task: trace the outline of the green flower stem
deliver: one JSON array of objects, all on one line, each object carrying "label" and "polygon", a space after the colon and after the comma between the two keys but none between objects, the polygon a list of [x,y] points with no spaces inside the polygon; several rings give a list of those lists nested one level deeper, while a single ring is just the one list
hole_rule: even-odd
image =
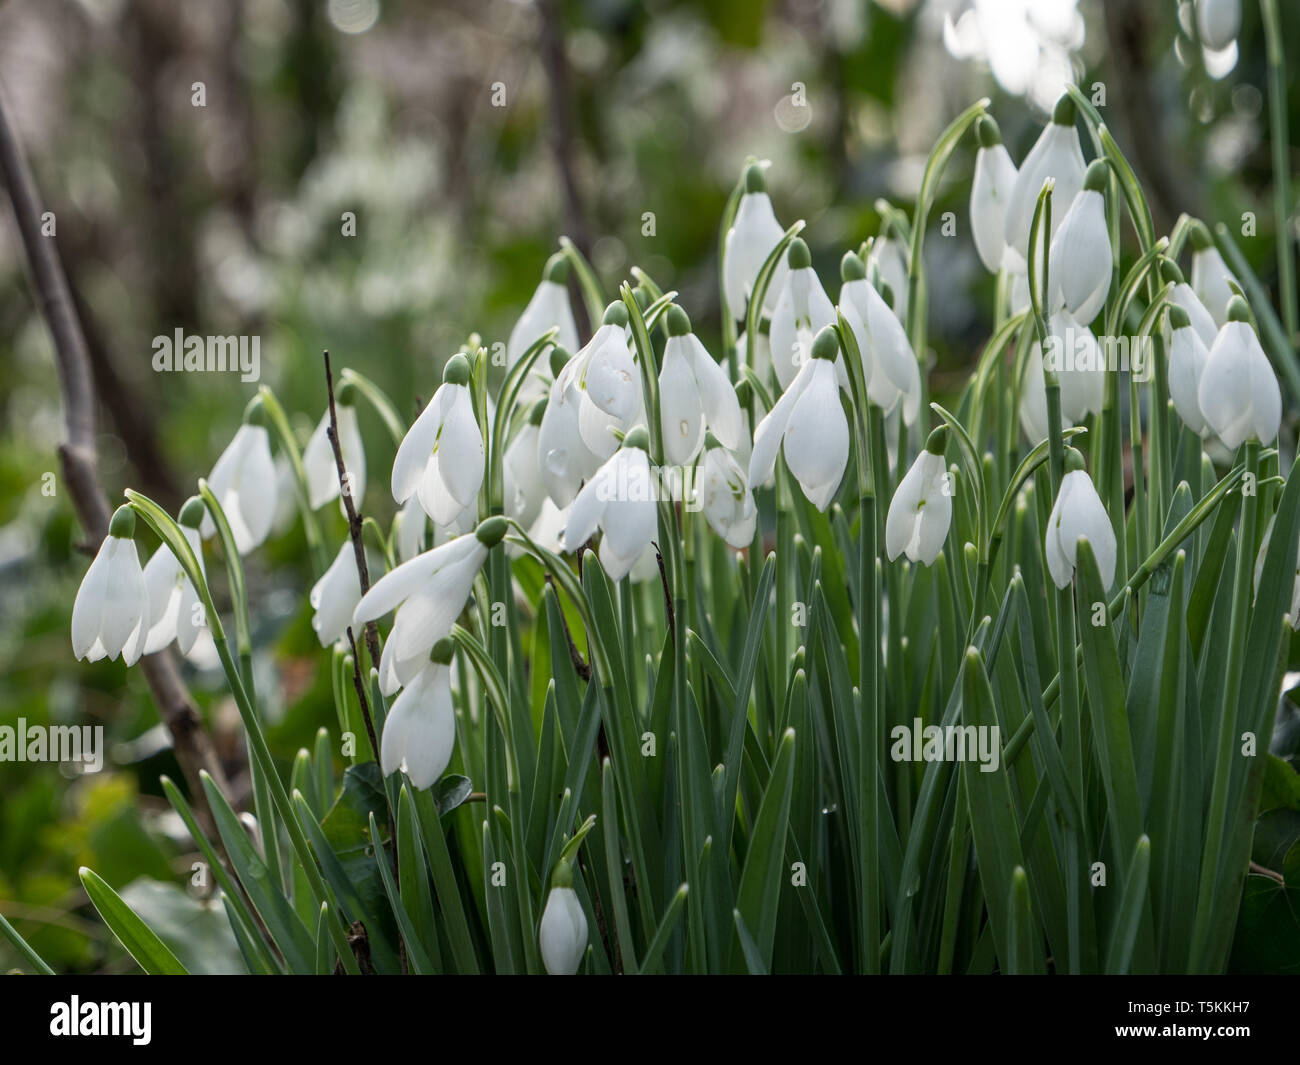
[{"label": "green flower stem", "polygon": [[340,384],[352,384],[358,393],[366,399],[382,420],[395,446],[399,445],[404,437],[407,425],[386,393],[368,378],[348,367],[343,367],[340,372],[339,377]]},{"label": "green flower stem", "polygon": [[487,475],[488,515],[502,513],[504,502],[504,483],[503,478],[504,456],[508,446],[508,438],[518,397],[529,372],[540,357],[554,342],[559,327],[553,327],[530,345],[516,363],[507,373],[498,395],[498,401],[487,439]]},{"label": "green flower stem", "polygon": [[1295,267],[1293,255],[1293,226],[1290,184],[1290,142],[1287,111],[1287,74],[1277,0],[1259,0],[1266,48],[1274,205],[1279,284],[1279,301],[1288,338],[1294,344],[1300,325]]}]

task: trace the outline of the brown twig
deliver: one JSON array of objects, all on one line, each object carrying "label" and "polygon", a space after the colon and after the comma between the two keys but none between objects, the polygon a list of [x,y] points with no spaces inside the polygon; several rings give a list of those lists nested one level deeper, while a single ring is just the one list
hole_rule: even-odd
[{"label": "brown twig", "polygon": [[[582,657],[573,639],[566,615],[565,617],[562,607],[559,612],[566,641],[573,667],[578,676],[585,681],[589,681],[591,676],[591,667]],[[548,573],[545,578],[546,583],[554,590],[556,587],[552,576]]]},{"label": "brown twig", "polygon": [[[14,129],[4,97],[0,94],[0,164],[18,224],[37,305],[51,332],[65,417],[67,439],[58,448],[64,479],[75,511],[87,535],[99,542],[106,535],[111,514],[109,501],[99,480],[94,392],[85,339],[53,237],[42,234],[40,198]],[[174,750],[205,829],[213,824],[199,775],[205,769],[223,794],[228,794],[228,784],[213,746],[169,648],[141,659],[140,664],[160,714],[172,738]]]}]

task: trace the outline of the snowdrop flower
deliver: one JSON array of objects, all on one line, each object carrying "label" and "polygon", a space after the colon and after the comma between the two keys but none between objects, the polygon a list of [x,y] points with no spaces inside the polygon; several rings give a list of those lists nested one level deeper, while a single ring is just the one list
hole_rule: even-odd
[{"label": "snowdrop flower", "polygon": [[1191,238],[1193,249],[1191,272],[1191,286],[1195,293],[1214,319],[1216,326],[1221,327],[1229,321],[1228,305],[1236,293],[1233,286],[1239,283],[1224,261],[1221,254],[1201,229],[1192,229]]},{"label": "snowdrop flower", "polygon": [[1175,305],[1168,312],[1171,334],[1169,344],[1168,381],[1170,394],[1177,412],[1188,428],[1200,436],[1206,436],[1210,431],[1199,404],[1199,386],[1208,357],[1208,351],[1196,329],[1192,326],[1190,316],[1182,307]]},{"label": "snowdrop flower", "polygon": [[1235,295],[1229,303],[1227,323],[1221,328],[1207,357],[1198,388],[1198,403],[1206,422],[1228,449],[1234,449],[1252,436],[1267,445],[1277,437],[1281,418],[1281,396],[1277,379],[1252,326],[1248,306],[1243,298]]},{"label": "snowdrop flower", "polygon": [[1233,43],[1239,34],[1241,23],[1241,0],[1196,0],[1195,8],[1197,32],[1202,44],[1213,51],[1221,51]]},{"label": "snowdrop flower", "polygon": [[[1254,569],[1254,592],[1257,596],[1262,578],[1266,556],[1275,522],[1275,515],[1269,519],[1257,556]],[[1292,598],[1289,613],[1290,626],[1293,630],[1300,629],[1300,553],[1297,554],[1296,571],[1292,589]]]},{"label": "snowdrop flower", "polygon": [[1019,415],[1023,430],[1030,442],[1037,443],[1048,437],[1048,425],[1045,365],[1056,373],[1060,388],[1062,426],[1068,427],[1082,420],[1087,414],[1100,412],[1104,403],[1104,373],[1107,368],[1105,357],[1091,330],[1073,319],[1066,310],[1061,310],[1052,315],[1049,321],[1049,351],[1044,358],[1041,345],[1036,341],[1027,359]]},{"label": "snowdrop flower", "polygon": [[1080,537],[1086,537],[1094,551],[1103,586],[1108,589],[1114,581],[1117,545],[1109,517],[1085,468],[1083,457],[1076,449],[1066,448],[1066,472],[1061,482],[1057,498],[1049,516],[1045,545],[1045,555],[1050,575],[1057,587],[1063,589],[1070,584],[1077,561],[1077,545]]},{"label": "snowdrop flower", "polygon": [[640,371],[629,349],[628,312],[622,301],[615,301],[606,308],[602,325],[584,347],[558,371],[551,395],[567,403],[572,390],[576,388],[578,429],[585,447],[601,461],[617,451],[621,434],[625,434],[644,415]]},{"label": "snowdrop flower", "polygon": [[986,269],[995,274],[1001,270],[1006,250],[1005,229],[1006,210],[1017,176],[1017,169],[1001,139],[997,123],[987,115],[978,120],[976,129],[980,147],[976,154],[970,201],[971,228],[977,252]]},{"label": "snowdrop flower", "polygon": [[506,518],[497,516],[480,523],[474,533],[459,536],[393,569],[371,587],[356,606],[352,619],[354,630],[396,609],[394,624],[381,654],[380,673],[381,691],[387,695],[410,683],[424,666],[431,648],[449,632],[465,606],[475,580],[491,548],[499,544],[507,529]]},{"label": "snowdrop flower", "polygon": [[1107,183],[1108,165],[1104,160],[1095,160],[1087,169],[1082,187],[1062,219],[1051,242],[1049,265],[1050,282],[1053,290],[1052,306],[1057,309],[1063,304],[1078,322],[1090,323],[1102,308],[1109,291],[1113,264],[1103,191]]},{"label": "snowdrop flower", "polygon": [[81,583],[74,604],[71,622],[71,640],[76,657],[93,662],[105,658],[116,659],[120,655],[127,666],[135,664],[143,652],[150,625],[149,595],[134,543],[135,515],[130,506],[123,505],[113,514],[107,535]]},{"label": "snowdrop flower", "polygon": [[[762,266],[785,233],[776,218],[765,185],[762,167],[755,162],[747,167],[744,175],[745,190],[739,202],[734,220],[725,238],[723,271],[725,292],[729,310],[734,319],[743,320],[746,315],[748,301]],[[764,308],[771,313],[777,294],[782,290],[786,269],[784,263],[778,261],[771,276],[764,301]]]},{"label": "snowdrop flower", "polygon": [[539,944],[544,965],[549,975],[577,975],[587,948],[588,925],[578,897],[572,886],[573,881],[571,865],[567,859],[562,859],[557,865],[551,881],[551,887],[539,926]]},{"label": "snowdrop flower", "polygon": [[309,601],[314,613],[311,623],[323,648],[343,638],[362,595],[354,546],[349,538],[344,541],[334,561],[310,591]]},{"label": "snowdrop flower", "polygon": [[475,504],[484,474],[484,446],[474,413],[470,382],[470,365],[465,355],[458,353],[447,362],[442,384],[403,438],[394,460],[391,477],[392,494],[398,503],[404,503],[416,493],[422,507],[436,525],[449,525],[464,511]]},{"label": "snowdrop flower", "polygon": [[840,402],[835,363],[840,347],[834,328],[826,327],[814,339],[810,357],[800,367],[794,380],[757,427],[747,480],[751,486],[764,484],[772,477],[778,452],[783,446],[787,466],[798,481],[806,497],[821,511],[825,510],[838,487],[848,461],[849,443],[848,421]]},{"label": "snowdrop flower", "polygon": [[885,539],[888,556],[892,562],[902,552],[912,561],[932,565],[942,549],[947,537],[952,517],[952,499],[947,465],[943,453],[946,446],[947,430],[944,425],[931,432],[925,448],[902,479],[891,501],[886,520]]},{"label": "snowdrop flower", "polygon": [[427,516],[419,504],[418,496],[413,495],[399,509],[394,519],[391,535],[395,548],[396,557],[399,562],[406,562],[417,556],[424,548],[427,526]]},{"label": "snowdrop flower", "polygon": [[1207,350],[1212,346],[1217,335],[1218,327],[1214,319],[1192,287],[1185,281],[1182,273],[1173,260],[1163,256],[1160,263],[1160,275],[1162,285],[1173,280],[1174,286],[1170,294],[1170,303],[1183,309],[1189,317],[1190,324],[1200,338]]},{"label": "snowdrop flower", "polygon": [[627,575],[646,551],[657,531],[657,512],[647,453],[649,439],[647,429],[638,425],[625,439],[622,446],[581,490],[573,502],[565,532],[565,552],[574,553],[600,528],[603,533],[598,553],[600,561],[609,577],[616,581]]},{"label": "snowdrop flower", "polygon": [[728,545],[739,550],[752,544],[757,518],[757,512],[745,471],[733,454],[710,432],[706,438],[704,456],[700,464],[696,486],[696,496],[700,509],[709,525]]},{"label": "snowdrop flower", "polygon": [[417,789],[429,788],[442,776],[450,763],[455,743],[455,716],[451,684],[451,661],[455,645],[449,637],[443,637],[430,650],[427,662],[394,700],[384,721],[380,744],[380,762],[385,776],[402,769]]},{"label": "snowdrop flower", "polygon": [[1027,262],[1029,233],[1038,198],[1046,178],[1053,178],[1055,183],[1052,201],[1052,223],[1050,236],[1054,235],[1083,184],[1085,165],[1075,123],[1075,105],[1067,94],[1061,97],[1056,106],[1051,121],[1044,129],[1021,165],[1007,206],[1005,243]]},{"label": "snowdrop flower", "polygon": [[[144,567],[143,574],[149,601],[149,627],[142,654],[151,654],[161,650],[174,640],[182,654],[190,656],[200,635],[206,628],[206,614],[197,592],[180,562],[164,541],[157,549]],[[178,524],[197,560],[200,572],[204,573],[202,545],[199,529],[206,509],[202,499],[196,496],[187,501],[180,511]]]},{"label": "snowdrop flower", "polygon": [[921,392],[919,366],[901,321],[894,315],[884,297],[866,279],[866,267],[854,252],[847,252],[841,263],[842,284],[839,305],[859,347],[869,398],[887,414],[893,412],[901,399],[903,417],[908,426],[914,422],[919,411]]},{"label": "snowdrop flower", "polygon": [[908,310],[908,261],[903,244],[891,237],[882,234],[873,241],[869,250],[866,264],[869,270],[874,264],[880,280],[880,289],[882,293],[887,290],[894,295],[886,301],[899,321],[906,322]]},{"label": "snowdrop flower", "polygon": [[581,394],[576,381],[569,377],[561,378],[562,369],[571,358],[568,351],[557,345],[549,355],[554,377],[538,433],[538,458],[542,481],[549,497],[558,508],[565,508],[572,502],[583,482],[591,477],[600,466],[600,460],[585,444],[580,430],[579,413]]},{"label": "snowdrop flower", "polygon": [[503,488],[506,513],[525,528],[530,527],[539,515],[546,492],[539,463],[539,429],[547,404],[546,398],[536,402],[530,412],[528,420],[516,433],[507,446],[503,459]]},{"label": "snowdrop flower", "polygon": [[[264,542],[270,531],[276,508],[276,476],[266,424],[267,415],[261,397],[254,397],[246,410],[243,422],[213,467],[207,481],[230,526],[236,548],[241,555],[246,555]],[[205,539],[215,534],[216,527],[210,514],[204,513],[200,532]]]},{"label": "snowdrop flower", "polygon": [[802,363],[807,360],[813,339],[822,328],[836,324],[835,308],[812,267],[809,249],[802,239],[794,238],[789,245],[786,258],[789,269],[772,315],[770,337],[772,363],[782,390],[789,387]]},{"label": "snowdrop flower", "polygon": [[[571,351],[578,347],[578,335],[567,286],[569,263],[564,254],[557,251],[547,262],[542,280],[511,331],[506,348],[507,372],[514,367],[529,347],[552,328],[558,329],[554,342]],[[534,378],[525,381],[520,388],[520,398],[525,401],[536,399],[546,392],[540,381]]]},{"label": "snowdrop flower", "polygon": [[[313,510],[340,496],[339,477],[333,449],[328,437],[330,414],[328,408],[318,423],[302,453],[302,459],[307,481],[309,504]],[[345,382],[337,389],[335,406],[337,416],[339,444],[354,503],[359,508],[365,492],[366,480],[365,456],[355,406],[355,387]]]},{"label": "snowdrop flower", "polygon": [[706,431],[712,431],[727,448],[739,447],[744,428],[736,392],[725,372],[691,330],[690,318],[680,307],[674,306],[667,311],[668,338],[664,351],[659,378],[661,421],[666,462],[677,465],[686,465],[694,461],[705,438]]}]

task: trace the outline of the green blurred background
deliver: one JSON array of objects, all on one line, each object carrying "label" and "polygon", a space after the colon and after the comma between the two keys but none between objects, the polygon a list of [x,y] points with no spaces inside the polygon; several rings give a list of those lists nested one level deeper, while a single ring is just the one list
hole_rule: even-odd
[{"label": "green blurred background", "polygon": [[[746,157],[770,158],[769,189],[782,224],[805,218],[816,265],[834,295],[840,254],[879,230],[879,197],[910,209],[926,153],[946,122],[972,100],[986,94],[1017,162],[1029,148],[1064,79],[1106,86],[1103,113],[1138,170],[1163,233],[1182,210],[1230,223],[1253,210],[1258,234],[1240,242],[1266,285],[1276,280],[1263,40],[1257,6],[1247,1],[1234,56],[1203,56],[1187,35],[1189,3],[1115,0],[889,0],[540,0],[241,0],[180,4],[165,0],[0,0],[0,78],[45,200],[89,339],[100,406],[100,468],[111,496],[135,486],[174,510],[225,446],[256,386],[231,375],[153,373],[151,338],[175,332],[261,337],[261,372],[308,435],[325,401],[320,350],[373,378],[410,411],[436,387],[441,364],[472,331],[503,342],[561,233],[575,239],[611,290],[634,263],[680,295],[707,344],[718,339],[717,225]],[[188,886],[193,853],[156,784],[160,772],[181,778],[140,672],[74,661],[67,632],[72,601],[88,560],[67,495],[41,493],[63,431],[48,334],[35,309],[8,206],[0,228],[0,722],[103,724],[110,756],[104,772],[76,777],[49,765],[0,764],[0,908],[58,970],[128,970],[134,967],[89,910],[75,873],[85,863],[192,946],[191,970],[238,967],[223,915]],[[268,697],[272,746],[284,762],[334,718],[326,660],[310,627],[306,549],[296,525],[246,560],[254,599],[259,692]],[[979,266],[967,229],[971,143],[955,155],[931,219],[955,212],[956,237],[927,242],[934,391],[959,381],[988,332],[992,281]],[[237,717],[218,674],[185,669],[239,795],[247,792]],[[362,412],[372,477],[364,509],[388,522],[391,443],[377,420]],[[1283,3],[1284,39],[1300,44],[1300,10]],[[321,512],[333,552],[344,526],[332,505]],[[1300,95],[1289,76],[1293,145]],[[344,212],[355,214],[355,236],[344,236]]]}]

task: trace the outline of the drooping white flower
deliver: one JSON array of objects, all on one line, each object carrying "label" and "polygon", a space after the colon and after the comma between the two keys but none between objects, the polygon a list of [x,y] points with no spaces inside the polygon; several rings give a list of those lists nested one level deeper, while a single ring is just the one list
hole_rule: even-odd
[{"label": "drooping white flower", "polygon": [[[765,185],[762,166],[750,163],[745,172],[745,191],[739,202],[734,220],[725,238],[723,261],[724,286],[729,311],[735,320],[745,319],[749,298],[763,264],[783,237],[783,230],[776,218]],[[778,262],[772,274],[764,301],[764,309],[770,313],[783,286],[786,268],[783,262]]]},{"label": "drooping white flower", "polygon": [[310,591],[309,602],[314,612],[312,623],[322,647],[327,647],[343,638],[362,595],[353,541],[349,539],[344,541],[334,561]]},{"label": "drooping white flower", "polygon": [[1001,139],[997,123],[988,115],[979,118],[976,128],[980,146],[975,160],[970,203],[971,228],[977,252],[986,269],[995,274],[1002,268],[1006,249],[1005,228],[1006,211],[1017,176],[1017,169]]},{"label": "drooping white flower", "polygon": [[561,379],[562,368],[570,359],[569,353],[558,345],[549,355],[555,376],[538,431],[538,460],[541,477],[549,498],[560,508],[565,508],[572,502],[583,482],[591,477],[599,467],[601,461],[587,446],[582,437],[579,420],[581,394],[576,380],[568,377]]},{"label": "drooping white flower", "polygon": [[667,313],[668,339],[665,346],[659,377],[661,423],[666,461],[672,464],[685,465],[691,463],[699,452],[707,431],[712,431],[727,448],[739,447],[744,429],[740,406],[733,386],[725,372],[691,330],[690,319],[680,307],[672,306]]},{"label": "drooping white flower", "polygon": [[[165,541],[156,550],[144,567],[143,574],[149,600],[150,626],[142,653],[151,654],[161,650],[174,640],[182,654],[189,656],[201,634],[206,630],[206,613],[197,592],[181,564]],[[179,517],[181,531],[195,556],[201,573],[205,572],[199,527],[206,510],[201,498],[193,497],[182,507]]]},{"label": "drooping white flower", "polygon": [[409,683],[424,666],[431,648],[450,632],[453,624],[464,608],[475,580],[491,548],[503,539],[507,522],[500,516],[483,521],[473,534],[464,534],[397,567],[376,582],[361,599],[352,615],[354,630],[396,609],[394,624],[382,651],[379,673],[381,689],[386,695]]},{"label": "drooping white flower", "polygon": [[384,776],[403,770],[416,788],[422,790],[438,782],[450,763],[455,747],[455,714],[451,683],[451,659],[454,646],[449,638],[442,638],[429,653],[429,660],[399,693],[388,709],[380,739],[380,760]]},{"label": "drooping white flower", "polygon": [[906,322],[908,311],[908,258],[906,250],[899,240],[883,233],[873,241],[869,250],[866,263],[869,272],[874,265],[879,278],[881,292],[888,290],[892,297],[885,301],[900,322]]},{"label": "drooping white flower", "polygon": [[[1269,519],[1255,562],[1253,586],[1257,597],[1262,578],[1266,556],[1275,524],[1275,515]],[[1300,629],[1300,552],[1298,552],[1292,589],[1292,595],[1289,613],[1290,626],[1293,630]]]},{"label": "drooping white flower", "polygon": [[770,343],[773,367],[782,390],[789,387],[802,363],[808,359],[813,339],[821,329],[836,324],[835,308],[812,267],[809,249],[803,240],[795,237],[788,247],[786,259],[789,269],[772,315],[770,330]]},{"label": "drooping white flower", "polygon": [[1266,445],[1276,438],[1281,421],[1281,396],[1277,379],[1256,335],[1245,300],[1235,295],[1230,302],[1227,322],[1220,330],[1208,354],[1198,388],[1198,403],[1206,421],[1227,448],[1234,449],[1251,436]]},{"label": "drooping white flower", "polygon": [[466,509],[475,505],[484,474],[484,446],[473,408],[469,362],[463,354],[457,353],[447,363],[442,384],[403,438],[394,460],[391,478],[392,493],[397,503],[404,503],[416,493],[422,507],[436,525],[448,525]]},{"label": "drooping white flower", "polygon": [[[208,478],[208,485],[224,512],[239,554],[245,555],[263,543],[269,534],[276,510],[276,476],[265,419],[266,415],[260,397],[255,397],[245,414],[245,419],[215,464]],[[217,531],[210,514],[204,513],[201,535],[206,539]]]},{"label": "drooping white flower", "polygon": [[932,433],[924,449],[900,482],[891,501],[886,519],[885,538],[887,553],[891,562],[904,552],[911,561],[932,565],[944,546],[952,519],[952,501],[947,466],[943,453],[946,442],[946,427],[941,426]]},{"label": "drooping white flower", "polygon": [[752,544],[757,518],[757,511],[745,471],[732,453],[712,435],[706,438],[704,455],[699,466],[696,485],[696,500],[709,526],[733,548],[740,550]]},{"label": "drooping white flower", "polygon": [[428,519],[416,496],[412,495],[399,509],[395,516],[391,535],[395,550],[396,559],[400,563],[410,561],[423,551],[425,545]]},{"label": "drooping white flower", "polygon": [[[507,370],[512,369],[527,350],[541,337],[553,328],[558,328],[554,342],[570,351],[576,350],[579,344],[578,335],[567,286],[569,263],[563,253],[556,252],[547,262],[543,278],[511,331],[506,350]],[[540,380],[530,377],[522,384],[519,395],[522,401],[533,400],[545,394],[545,389]]]},{"label": "drooping white flower", "polygon": [[1107,183],[1108,165],[1102,160],[1095,160],[1086,171],[1083,186],[1066,212],[1051,242],[1049,262],[1049,280],[1053,291],[1051,303],[1053,310],[1063,305],[1079,323],[1090,323],[1102,308],[1109,291],[1113,264],[1103,191]]},{"label": "drooping white flower", "polygon": [[1085,165],[1075,123],[1075,106],[1069,95],[1060,97],[1051,119],[1020,166],[1007,208],[1005,237],[1007,245],[1027,263],[1030,230],[1039,195],[1047,178],[1055,179],[1051,210],[1051,229],[1048,238],[1054,235],[1083,184]]},{"label": "drooping white flower", "polygon": [[[340,495],[339,477],[333,449],[327,435],[330,424],[330,416],[328,408],[318,423],[302,453],[302,461],[306,475],[310,507],[315,510]],[[346,472],[351,482],[351,494],[358,511],[365,493],[366,475],[365,455],[355,407],[355,389],[346,383],[338,389],[335,406],[337,417],[339,442]]]},{"label": "drooping white flower", "polygon": [[[1064,309],[1051,316],[1048,323],[1050,333],[1046,363],[1056,372],[1060,388],[1062,427],[1068,427],[1082,420],[1087,414],[1100,412],[1104,403],[1104,374],[1107,368],[1105,356],[1090,329],[1076,321]],[[1044,362],[1041,345],[1036,341],[1028,356],[1023,380],[1019,417],[1026,436],[1032,443],[1038,443],[1049,435]]]},{"label": "drooping white flower", "polygon": [[615,301],[606,308],[603,323],[586,345],[558,371],[551,395],[552,399],[567,403],[571,394],[576,396],[578,431],[587,449],[601,461],[618,449],[620,437],[645,417],[640,372],[629,348],[628,313],[621,301]]},{"label": "drooping white flower", "polygon": [[908,425],[913,424],[919,412],[921,393],[919,366],[901,321],[892,312],[882,296],[866,279],[866,267],[854,252],[847,252],[841,263],[842,283],[839,306],[852,331],[860,352],[869,399],[887,414],[892,412],[901,401],[903,418]]},{"label": "drooping white flower", "polygon": [[77,592],[71,619],[71,639],[76,658],[91,661],[121,656],[126,665],[134,665],[143,652],[151,622],[149,595],[134,543],[135,515],[130,506],[118,507],[111,520],[108,534],[87,571]]},{"label": "drooping white flower", "polygon": [[1239,34],[1241,23],[1241,0],[1196,0],[1195,7],[1197,32],[1201,42],[1206,47],[1215,51],[1221,51],[1233,43]]},{"label": "drooping white flower", "polygon": [[545,412],[546,400],[539,400],[530,411],[528,422],[520,427],[507,446],[503,459],[503,486],[505,513],[526,529],[536,520],[547,494],[541,473],[538,441],[540,424]]},{"label": "drooping white flower", "polygon": [[557,866],[539,927],[539,944],[544,965],[549,975],[577,975],[587,948],[588,926],[580,901],[572,886],[572,871],[567,860],[562,860]]},{"label": "drooping white flower", "polygon": [[834,328],[826,327],[814,339],[810,358],[801,365],[795,379],[760,423],[756,431],[748,478],[749,486],[762,485],[772,477],[778,452],[783,448],[787,465],[806,496],[819,510],[824,511],[838,488],[848,460],[849,446],[848,422],[840,401],[835,365],[840,347]]},{"label": "drooping white flower", "polygon": [[1238,283],[1236,278],[1223,259],[1221,254],[1200,229],[1193,229],[1191,238],[1193,246],[1191,273],[1191,287],[1214,319],[1216,326],[1221,327],[1228,321],[1228,306],[1235,294],[1233,285]]},{"label": "drooping white flower", "polygon": [[1193,328],[1208,351],[1213,344],[1218,332],[1218,325],[1193,288],[1185,281],[1182,273],[1172,259],[1165,257],[1160,262],[1160,275],[1162,283],[1174,282],[1174,286],[1170,293],[1169,302],[1185,311]]},{"label": "drooping white flower", "polygon": [[1168,376],[1169,391],[1176,410],[1183,422],[1196,434],[1204,437],[1210,430],[1199,405],[1199,386],[1208,357],[1208,351],[1196,329],[1192,326],[1190,316],[1182,307],[1174,305],[1169,311],[1171,330],[1169,345]]},{"label": "drooping white flower", "polygon": [[1058,495],[1049,516],[1045,545],[1045,555],[1050,575],[1058,588],[1064,588],[1070,584],[1077,561],[1077,545],[1080,537],[1087,537],[1095,556],[1103,585],[1107,590],[1114,580],[1117,548],[1116,539],[1108,514],[1085,468],[1082,456],[1071,447],[1067,452],[1067,471],[1062,479]]},{"label": "drooping white flower", "polygon": [[565,551],[576,552],[599,528],[602,533],[598,556],[609,578],[616,581],[627,575],[645,552],[657,532],[657,511],[647,452],[648,434],[644,427],[636,427],[625,439],[621,448],[610,457],[578,494],[571,507],[565,533]]}]

